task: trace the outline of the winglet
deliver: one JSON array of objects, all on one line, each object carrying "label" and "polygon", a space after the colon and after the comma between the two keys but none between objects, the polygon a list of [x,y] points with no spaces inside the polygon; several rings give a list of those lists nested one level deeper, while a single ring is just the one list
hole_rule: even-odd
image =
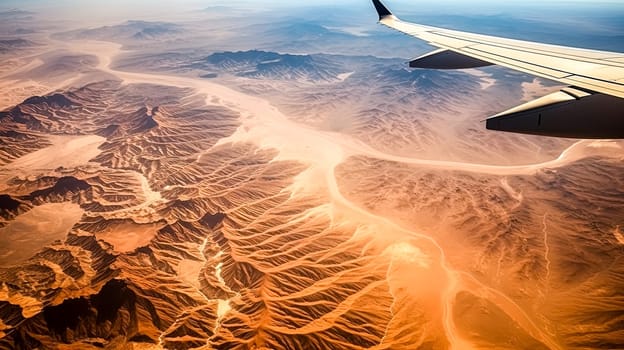
[{"label": "winglet", "polygon": [[373,0],[373,4],[375,7],[379,16],[380,21],[385,18],[392,16],[394,16],[388,9],[384,4],[382,4],[380,0]]}]

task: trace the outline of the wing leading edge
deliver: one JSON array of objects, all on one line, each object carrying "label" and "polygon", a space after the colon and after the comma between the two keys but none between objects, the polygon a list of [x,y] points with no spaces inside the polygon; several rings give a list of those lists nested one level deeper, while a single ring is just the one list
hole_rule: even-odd
[{"label": "wing leading edge", "polygon": [[570,85],[571,87],[517,107],[487,119],[486,124],[487,129],[550,136],[581,138],[624,138],[624,54],[559,46],[456,31],[401,21],[379,0],[373,0],[381,24],[425,41],[439,49],[410,61],[410,67],[438,69],[458,69],[479,67],[494,64]]}]

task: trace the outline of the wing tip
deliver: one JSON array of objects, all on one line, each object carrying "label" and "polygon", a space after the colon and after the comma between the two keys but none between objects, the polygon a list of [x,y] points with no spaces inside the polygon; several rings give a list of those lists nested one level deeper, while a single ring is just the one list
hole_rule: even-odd
[{"label": "wing tip", "polygon": [[389,17],[394,16],[390,10],[379,0],[372,0],[374,6],[377,11],[379,18],[380,21],[385,18]]}]

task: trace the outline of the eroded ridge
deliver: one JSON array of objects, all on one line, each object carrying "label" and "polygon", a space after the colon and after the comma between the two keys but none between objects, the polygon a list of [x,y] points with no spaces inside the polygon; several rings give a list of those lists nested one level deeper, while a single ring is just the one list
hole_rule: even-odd
[{"label": "eroded ridge", "polygon": [[[34,257],[17,266],[2,268],[2,342],[3,346],[27,348],[63,343],[85,346],[142,343],[160,347],[273,348],[296,347],[302,344],[321,349],[340,343],[344,348],[374,347],[391,348],[392,344],[414,342],[414,333],[397,329],[412,329],[421,338],[444,344],[440,331],[425,335],[408,317],[399,318],[403,301],[396,301],[393,287],[385,279],[398,266],[383,246],[371,245],[356,237],[370,236],[381,228],[346,219],[331,203],[329,190],[295,196],[291,187],[309,165],[278,159],[278,152],[242,143],[216,145],[216,141],[233,133],[237,126],[237,115],[222,108],[205,109],[188,90],[132,85],[121,87],[115,82],[101,82],[66,93],[67,104],[40,103],[11,110],[6,127],[56,141],[59,151],[77,136],[100,135],[95,157],[61,167],[22,166],[11,168],[12,164],[29,164],[18,157],[4,167],[5,192],[26,210],[48,203],[76,203],[85,212],[66,237],[40,249]],[[139,92],[147,89],[154,94],[163,94],[163,103],[156,106],[157,97],[141,98]],[[58,123],[72,125],[70,137]],[[59,114],[65,115],[61,122],[55,122]]]},{"label": "eroded ridge", "polygon": [[[533,175],[489,175],[461,171],[439,170],[363,157],[353,157],[337,168],[339,183],[346,196],[371,211],[382,213],[407,227],[428,232],[439,242],[450,264],[461,271],[453,296],[452,316],[459,336],[473,344],[485,347],[503,347],[514,338],[513,348],[554,348],[595,347],[602,342],[612,347],[620,347],[622,314],[616,311],[623,306],[615,290],[623,288],[621,276],[624,268],[620,258],[623,249],[612,232],[621,223],[624,193],[620,160],[616,158],[589,158],[551,168],[537,169]],[[621,148],[615,147],[613,155],[621,154]],[[605,189],[597,195],[595,188]]]},{"label": "eroded ridge", "polygon": [[[180,303],[171,303],[166,312],[155,298],[164,296],[151,291],[145,268],[136,274],[137,280],[125,276],[133,271],[124,267],[124,261],[153,244],[157,244],[162,235],[183,224],[198,226],[183,242],[192,242],[194,236],[199,245],[210,228],[198,223],[202,217],[187,217],[183,223],[179,217],[161,217],[176,202],[166,200],[148,176],[165,182],[180,172],[173,166],[162,166],[174,151],[181,168],[196,161],[198,154],[236,129],[236,115],[222,108],[206,108],[190,91],[145,85],[121,87],[118,82],[108,81],[88,85],[83,88],[30,100],[2,114],[2,129],[12,131],[11,137],[18,141],[26,135],[51,141],[47,150],[45,143],[38,148],[12,149],[10,142],[2,150],[13,155],[1,170],[4,184],[3,218],[10,220],[47,203],[76,203],[84,213],[66,237],[38,250],[34,257],[15,266],[2,268],[2,343],[9,347],[30,348],[58,342],[96,343],[101,339],[107,342],[120,337],[126,342],[135,337],[139,341],[156,342],[169,320],[165,315],[171,314],[170,323],[187,308],[188,291],[175,292],[174,286],[166,294]],[[53,158],[59,154],[74,161],[65,163],[57,157],[60,163],[24,161],[39,151],[38,159]],[[80,142],[74,150],[71,143],[86,138],[96,138],[95,151],[84,158],[84,149],[93,143]],[[169,150],[156,146],[164,140],[169,142]],[[167,270],[169,266],[161,265],[153,271]],[[205,297],[196,291],[197,298],[204,302]],[[109,300],[108,294],[117,296]]]}]

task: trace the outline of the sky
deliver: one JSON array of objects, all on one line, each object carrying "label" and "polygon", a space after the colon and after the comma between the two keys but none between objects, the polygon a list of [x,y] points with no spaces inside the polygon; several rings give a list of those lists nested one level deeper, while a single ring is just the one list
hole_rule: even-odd
[{"label": "sky", "polygon": [[[130,19],[147,20],[174,21],[188,19],[189,14],[195,14],[204,18],[211,13],[199,10],[217,6],[241,8],[246,11],[280,11],[281,15],[297,16],[305,19],[306,12],[302,8],[311,7],[333,9],[334,13],[345,13],[348,21],[359,21],[356,25],[376,21],[376,14],[370,0],[316,0],[312,2],[302,2],[287,0],[131,0],[0,0],[0,9],[14,8],[31,10],[55,19],[66,19],[76,22],[75,27],[92,27],[117,24]],[[437,23],[421,22],[429,16],[480,16],[503,15],[510,17],[527,19],[578,26],[582,30],[608,30],[624,32],[624,0],[477,0],[473,1],[461,0],[384,0],[385,4],[403,19],[417,21],[424,24],[441,25]],[[527,28],[518,28],[519,33]],[[475,30],[470,27],[465,30]]]},{"label": "sky", "polygon": [[[352,6],[356,8],[372,8],[371,2],[367,0],[316,0],[311,3],[296,2],[291,0],[180,0],[173,1],[165,0],[86,0],[1,0],[0,8],[19,8],[34,9],[41,8],[50,9],[55,8],[70,12],[89,13],[93,15],[103,15],[122,12],[140,14],[135,11],[144,11],[165,13],[177,10],[199,9],[214,6],[240,6],[251,8],[263,9],[270,7],[334,6],[335,7]],[[592,8],[597,9],[606,7],[624,9],[624,0],[508,0],[504,1],[492,0],[385,0],[386,5],[392,9],[405,9],[410,8],[424,11],[441,8],[474,9],[485,10],[515,7],[524,9],[550,7],[554,6],[564,8]]]}]

